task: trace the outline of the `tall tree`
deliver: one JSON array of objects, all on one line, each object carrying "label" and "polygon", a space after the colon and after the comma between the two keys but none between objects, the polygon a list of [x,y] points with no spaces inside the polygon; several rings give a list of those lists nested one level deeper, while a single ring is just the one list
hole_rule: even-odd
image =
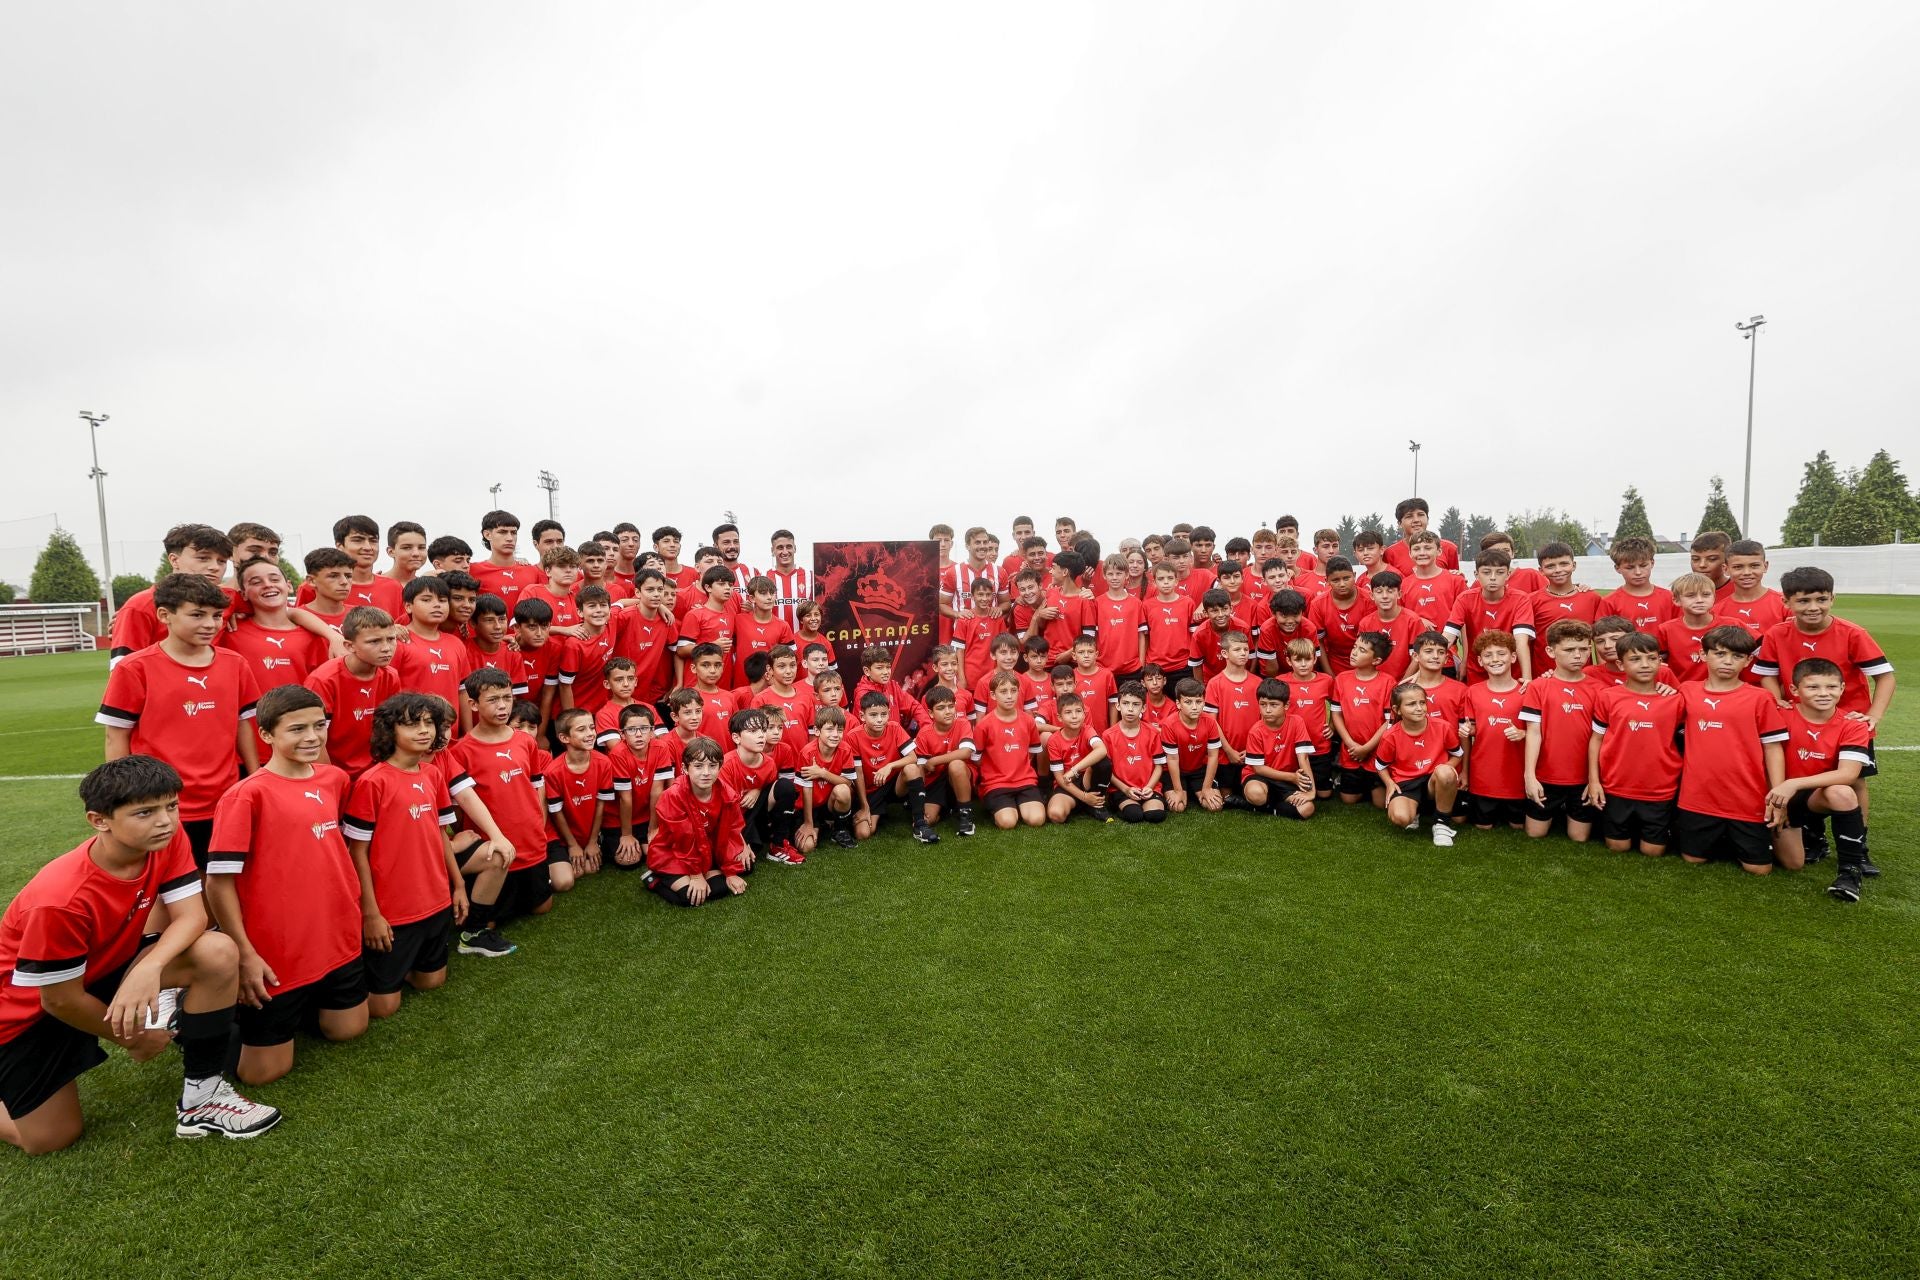
[{"label": "tall tree", "polygon": [[1829,511],[1820,531],[1822,545],[1837,546],[1880,545],[1891,541],[1893,530],[1883,511],[1861,492],[1858,484],[1844,488]]},{"label": "tall tree", "polygon": [[36,563],[29,585],[29,596],[36,603],[93,603],[102,599],[100,582],[73,535],[63,529],[55,528]]},{"label": "tall tree", "polygon": [[1812,546],[1845,488],[1840,475],[1827,451],[1823,449],[1804,466],[1803,477],[1798,493],[1783,523],[1780,536],[1783,545],[1789,547]]},{"label": "tall tree", "polygon": [[1437,528],[1438,536],[1444,540],[1451,541],[1459,546],[1465,534],[1465,520],[1458,506],[1450,506],[1442,515]]},{"label": "tall tree", "polygon": [[1496,525],[1493,517],[1477,514],[1470,514],[1467,519],[1464,535],[1459,544],[1462,561],[1472,561],[1476,559],[1479,542],[1485,535],[1494,531]]},{"label": "tall tree", "polygon": [[1359,532],[1361,525],[1353,516],[1343,514],[1336,527],[1341,543],[1342,553],[1350,555],[1354,536]]},{"label": "tall tree", "polygon": [[1875,453],[1860,475],[1855,487],[1857,493],[1876,513],[1876,519],[1891,533],[1898,533],[1905,541],[1920,537],[1920,514],[1916,509],[1907,481],[1898,464],[1884,448]]},{"label": "tall tree", "polygon": [[1554,541],[1563,541],[1573,547],[1576,555],[1584,555],[1590,536],[1583,525],[1564,511],[1550,508],[1513,513],[1508,517],[1507,531],[1514,539],[1516,556],[1535,556],[1542,545]]},{"label": "tall tree", "polygon": [[1614,540],[1628,537],[1653,538],[1654,534],[1644,501],[1636,486],[1630,486],[1623,495],[1623,506],[1616,520],[1613,535]]},{"label": "tall tree", "polygon": [[1705,509],[1694,531],[1695,535],[1705,532],[1715,530],[1725,533],[1734,540],[1740,540],[1742,534],[1726,497],[1722,477],[1716,475],[1711,478],[1710,489]]},{"label": "tall tree", "polygon": [[148,579],[136,573],[127,573],[114,576],[111,585],[116,608],[123,607],[132,596],[152,585]]}]

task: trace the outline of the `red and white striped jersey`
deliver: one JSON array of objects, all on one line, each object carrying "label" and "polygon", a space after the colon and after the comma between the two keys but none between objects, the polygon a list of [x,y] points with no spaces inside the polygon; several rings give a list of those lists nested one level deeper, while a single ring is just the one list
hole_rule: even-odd
[{"label": "red and white striped jersey", "polygon": [[797,632],[798,628],[797,607],[801,601],[812,598],[816,586],[812,574],[804,567],[796,565],[792,570],[769,569],[765,575],[773,581],[776,591],[775,615],[784,620]]}]

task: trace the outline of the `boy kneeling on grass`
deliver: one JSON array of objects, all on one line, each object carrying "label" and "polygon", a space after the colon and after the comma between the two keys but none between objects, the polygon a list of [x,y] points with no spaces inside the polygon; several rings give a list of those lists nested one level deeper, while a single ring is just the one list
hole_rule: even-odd
[{"label": "boy kneeling on grass", "polygon": [[719,781],[724,754],[717,741],[699,735],[686,744],[682,758],[683,772],[663,793],[654,810],[651,836],[647,848],[647,887],[673,905],[696,907],[710,900],[742,895],[748,887],[744,817],[737,792]]},{"label": "boy kneeling on grass", "polygon": [[176,1136],[252,1138],[280,1122],[278,1110],[242,1098],[221,1074],[236,1006],[238,959],[232,938],[208,931],[200,876],[178,812],[179,777],[171,767],[149,756],[132,755],[106,762],[89,773],[78,788],[94,836],[39,870],[0,919],[0,1138],[32,1155],[70,1147],[84,1130],[77,1077],[106,1060],[102,1037],[123,1046],[137,1063],[149,1061],[175,1039],[181,1045],[185,1079],[177,1113]]}]

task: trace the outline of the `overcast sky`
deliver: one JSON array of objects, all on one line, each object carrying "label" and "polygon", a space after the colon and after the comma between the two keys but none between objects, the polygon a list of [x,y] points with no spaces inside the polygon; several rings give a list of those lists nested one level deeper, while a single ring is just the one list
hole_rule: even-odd
[{"label": "overcast sky", "polygon": [[1480,4],[483,4],[13,5],[0,28],[1,412],[9,445],[2,545],[42,541],[49,512],[95,543],[83,408],[112,414],[102,438],[114,530],[146,570],[169,523],[264,519],[309,549],[349,509],[473,538],[492,483],[527,523],[545,511],[534,473],[556,472],[562,520],[580,537],[622,518],[703,530],[736,508],[754,560],[776,523],[810,538],[921,536],[932,519],[1005,529],[1013,513],[1074,514],[1107,539],[1202,518],[1237,533],[1286,509],[1311,527],[1393,504],[1412,484],[1408,438],[1422,439],[1421,490],[1434,503],[1499,513],[1548,503],[1609,528],[1626,485],[1637,482],[1662,533],[1692,530],[1716,470],[1738,509],[1748,350],[1732,323],[1762,311],[1753,523],[1771,537],[1815,447],[1856,465],[1884,444],[1920,467],[1913,403],[1920,22],[1912,5]]}]

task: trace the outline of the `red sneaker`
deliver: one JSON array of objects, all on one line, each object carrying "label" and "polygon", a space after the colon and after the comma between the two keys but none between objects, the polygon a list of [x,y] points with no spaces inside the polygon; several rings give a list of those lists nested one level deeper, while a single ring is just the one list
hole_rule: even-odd
[{"label": "red sneaker", "polygon": [[785,865],[803,865],[807,858],[789,841],[782,841],[771,848],[767,856],[772,861]]}]

